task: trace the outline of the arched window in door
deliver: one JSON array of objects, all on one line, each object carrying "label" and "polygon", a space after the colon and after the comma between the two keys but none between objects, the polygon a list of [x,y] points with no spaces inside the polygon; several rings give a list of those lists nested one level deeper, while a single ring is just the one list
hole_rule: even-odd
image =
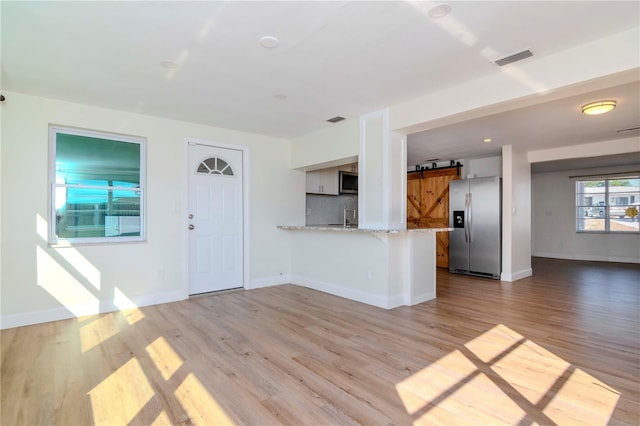
[{"label": "arched window in door", "polygon": [[225,160],[215,157],[211,157],[201,162],[198,167],[197,173],[215,175],[221,175],[232,176],[234,175],[233,171],[231,167]]}]

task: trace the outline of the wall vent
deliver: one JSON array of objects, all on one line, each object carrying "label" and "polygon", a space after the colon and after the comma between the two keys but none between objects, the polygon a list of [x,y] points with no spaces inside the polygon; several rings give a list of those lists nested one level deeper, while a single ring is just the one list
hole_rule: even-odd
[{"label": "wall vent", "polygon": [[331,118],[327,120],[328,122],[335,123],[345,120],[345,118],[340,116],[336,116],[336,117]]},{"label": "wall vent", "polygon": [[528,49],[497,60],[495,62],[498,66],[502,66],[516,62],[532,56],[533,56],[533,53]]}]

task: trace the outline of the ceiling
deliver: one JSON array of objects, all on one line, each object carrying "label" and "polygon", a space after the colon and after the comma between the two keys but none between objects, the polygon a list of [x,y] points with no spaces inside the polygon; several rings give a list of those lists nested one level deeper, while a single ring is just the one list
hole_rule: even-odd
[{"label": "ceiling", "polygon": [[[332,125],[324,121],[337,115],[352,118],[499,71],[493,60],[530,48],[538,58],[640,26],[640,3],[635,1],[496,1],[452,1],[450,15],[434,20],[427,12],[440,2],[369,1],[227,2],[57,2],[1,1],[1,89],[291,139]],[[609,91],[553,101],[544,108],[538,105],[431,130],[409,137],[409,165],[431,158],[448,159],[497,153],[503,143],[546,147],[607,139],[618,129],[638,126],[638,87],[636,83]],[[583,117],[577,111],[581,104],[603,96],[621,99],[615,114],[599,117]],[[280,44],[274,48],[261,47],[259,40],[264,36],[278,37]],[[492,144],[478,144],[485,137],[494,138]]]},{"label": "ceiling", "polygon": [[[500,154],[502,145],[511,145],[526,150],[546,149],[561,146],[575,145],[640,136],[640,82],[625,84],[516,109],[417,133],[408,136],[408,150],[407,161],[409,165],[431,163],[433,159],[448,160],[455,160],[467,157],[480,157]],[[613,99],[617,101],[617,107],[607,114],[592,116],[581,114],[581,107],[591,101]],[[485,138],[491,138],[491,143],[484,143]],[[636,156],[635,161],[640,163],[640,157]],[[624,131],[633,128],[637,130]]]}]

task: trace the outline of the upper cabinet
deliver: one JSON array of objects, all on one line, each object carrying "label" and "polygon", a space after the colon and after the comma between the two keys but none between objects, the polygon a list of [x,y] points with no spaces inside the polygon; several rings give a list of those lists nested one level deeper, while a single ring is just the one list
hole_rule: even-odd
[{"label": "upper cabinet", "polygon": [[307,172],[306,175],[306,193],[314,194],[333,195],[339,195],[339,172],[342,171],[357,173],[357,163],[353,163],[335,167]]},{"label": "upper cabinet", "polygon": [[308,193],[330,195],[339,195],[339,174],[337,168],[332,168],[330,169],[326,169],[309,172],[306,175],[306,192]]}]

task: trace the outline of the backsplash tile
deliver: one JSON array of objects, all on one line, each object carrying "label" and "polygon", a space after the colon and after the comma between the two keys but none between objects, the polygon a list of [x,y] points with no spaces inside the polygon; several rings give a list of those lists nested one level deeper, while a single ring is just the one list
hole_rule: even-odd
[{"label": "backsplash tile", "polygon": [[[353,199],[353,204],[349,203],[349,209],[358,208],[358,195],[344,195],[332,196],[326,195],[306,194],[306,225],[343,224],[343,210],[348,199]],[[349,213],[349,223],[354,223],[351,215]]]}]

